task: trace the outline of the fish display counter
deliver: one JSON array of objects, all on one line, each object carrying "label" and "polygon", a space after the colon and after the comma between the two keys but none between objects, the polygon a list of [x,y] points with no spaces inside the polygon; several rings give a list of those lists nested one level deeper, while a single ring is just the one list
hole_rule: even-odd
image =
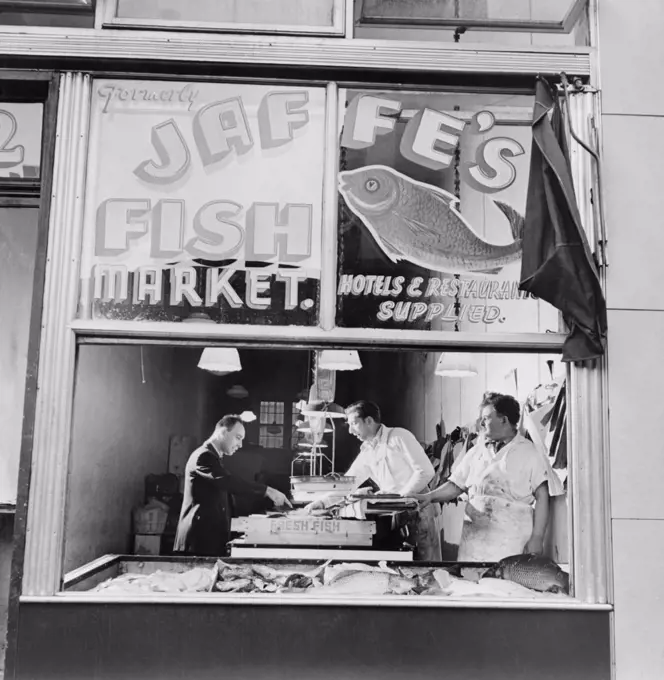
[{"label": "fish display counter", "polygon": [[64,593],[72,596],[93,594],[103,598],[180,596],[199,597],[238,596],[291,597],[296,599],[352,597],[369,598],[380,596],[415,598],[419,597],[513,599],[530,600],[537,598],[552,602],[569,600],[567,575],[548,559],[525,555],[510,557],[496,564],[481,568],[458,564],[379,562],[336,560],[332,559],[322,560],[206,558],[107,555],[66,575],[64,582]]}]

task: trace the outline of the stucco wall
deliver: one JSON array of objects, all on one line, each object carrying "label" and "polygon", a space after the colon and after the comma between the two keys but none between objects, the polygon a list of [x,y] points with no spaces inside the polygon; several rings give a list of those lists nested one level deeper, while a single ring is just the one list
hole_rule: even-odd
[{"label": "stucco wall", "polygon": [[654,680],[664,677],[664,599],[664,495],[660,489],[664,471],[664,457],[661,451],[661,424],[664,420],[664,366],[661,359],[664,342],[664,297],[660,294],[664,281],[664,232],[661,222],[664,206],[662,155],[664,151],[664,96],[659,77],[664,61],[664,44],[660,38],[664,23],[664,4],[659,0],[641,0],[629,3],[618,0],[599,0],[600,20],[600,57],[605,194],[610,264],[608,270],[611,483],[613,554],[615,590],[615,650],[616,680]]}]

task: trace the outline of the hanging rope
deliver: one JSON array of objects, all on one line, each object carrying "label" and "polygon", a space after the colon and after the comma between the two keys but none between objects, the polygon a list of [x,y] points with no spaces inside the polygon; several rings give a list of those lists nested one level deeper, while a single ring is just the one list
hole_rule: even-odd
[{"label": "hanging rope", "polygon": [[[454,155],[454,195],[458,202],[457,207],[460,214],[461,212],[461,186],[460,169],[461,152],[460,141],[455,148]],[[461,306],[460,303],[460,286],[457,285],[454,307],[455,311],[455,324],[454,328],[455,332],[459,332],[459,319]],[[455,279],[460,280],[460,274],[454,274]],[[461,107],[457,106],[453,106],[455,111],[459,111]]]}]

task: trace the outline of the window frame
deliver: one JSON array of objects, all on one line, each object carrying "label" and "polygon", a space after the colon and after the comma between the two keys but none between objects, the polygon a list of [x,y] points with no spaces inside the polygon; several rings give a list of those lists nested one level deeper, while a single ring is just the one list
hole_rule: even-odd
[{"label": "window frame", "polygon": [[559,22],[542,20],[524,21],[515,20],[465,19],[458,18],[450,19],[414,19],[410,21],[404,21],[396,17],[375,18],[363,19],[364,0],[356,0],[361,6],[358,12],[360,17],[359,21],[361,26],[380,26],[392,28],[444,28],[453,29],[464,28],[476,30],[503,31],[549,33],[569,33],[573,28],[590,0],[570,0],[570,6],[563,18]]},{"label": "window frame", "polygon": [[196,31],[214,33],[258,33],[282,35],[311,35],[343,37],[345,32],[347,4],[346,0],[333,0],[333,21],[331,26],[310,26],[261,24],[257,23],[246,24],[231,22],[178,21],[154,19],[123,18],[117,16],[119,0],[97,0],[95,12],[95,24],[96,28],[117,29],[162,30],[169,31]]},{"label": "window frame", "polygon": [[[190,344],[245,342],[259,346],[346,347],[380,346],[410,348],[492,350],[525,349],[550,352],[560,348],[565,337],[560,334],[513,334],[504,338],[491,334],[462,334],[422,331],[371,332],[363,329],[320,328],[223,326],[202,324],[198,330],[181,326],[176,334],[170,324],[135,324],[132,328],[117,322],[74,322],[78,297],[78,270],[83,223],[83,203],[92,77],[84,73],[68,73],[61,76],[57,147],[50,226],[52,234],[45,297],[40,365],[40,392],[37,399],[31,487],[22,600],[29,601],[52,597],[61,598],[64,517],[76,347],[81,342],[186,342]],[[568,606],[608,607],[608,544],[605,448],[606,433],[605,410],[602,405],[605,375],[604,360],[592,365],[570,366],[569,376],[572,464],[573,497],[584,501],[573,505],[573,576],[576,580],[576,602]],[[326,243],[336,243],[336,187],[337,153],[328,153],[325,202]],[[335,83],[329,83],[330,98],[327,115],[330,149],[337,149],[337,118],[339,114]],[[583,178],[585,187],[591,186],[588,164],[577,155],[574,165],[577,181]],[[595,217],[589,195],[584,191],[582,214],[590,219]],[[591,111],[596,102],[593,94],[583,95],[583,105]],[[534,601],[526,603],[508,603],[503,606],[537,608],[543,606]],[[331,301],[326,312],[328,321],[333,321]],[[583,448],[586,452],[583,459],[575,453]],[[578,119],[589,112],[581,107]],[[458,601],[443,606],[460,606]],[[334,277],[337,268],[328,267]],[[484,601],[473,606],[487,606]]]}]

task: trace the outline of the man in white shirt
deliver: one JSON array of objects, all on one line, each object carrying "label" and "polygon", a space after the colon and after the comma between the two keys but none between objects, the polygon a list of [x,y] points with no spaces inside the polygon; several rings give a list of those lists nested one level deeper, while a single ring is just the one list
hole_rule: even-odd
[{"label": "man in white shirt", "polygon": [[[403,428],[390,428],[383,424],[379,407],[374,402],[359,401],[345,408],[349,432],[362,441],[360,453],[347,471],[346,476],[355,478],[356,488],[370,478],[378,485],[381,492],[398,494],[405,497],[424,492],[434,476],[434,468],[422,447],[411,432]],[[418,523],[416,541],[419,561],[441,561],[440,537],[435,520],[437,506],[429,506],[422,511]],[[319,500],[306,507],[308,511],[325,508],[326,500]]]},{"label": "man in white shirt", "polygon": [[487,392],[481,404],[481,423],[483,432],[478,442],[456,465],[448,481],[429,493],[418,495],[424,508],[430,503],[451,501],[464,493],[468,495],[458,560],[466,562],[498,561],[508,556],[521,553],[541,554],[549,517],[549,497],[563,493],[563,488],[545,456],[537,450],[533,444],[518,433],[521,406],[512,396]]}]

